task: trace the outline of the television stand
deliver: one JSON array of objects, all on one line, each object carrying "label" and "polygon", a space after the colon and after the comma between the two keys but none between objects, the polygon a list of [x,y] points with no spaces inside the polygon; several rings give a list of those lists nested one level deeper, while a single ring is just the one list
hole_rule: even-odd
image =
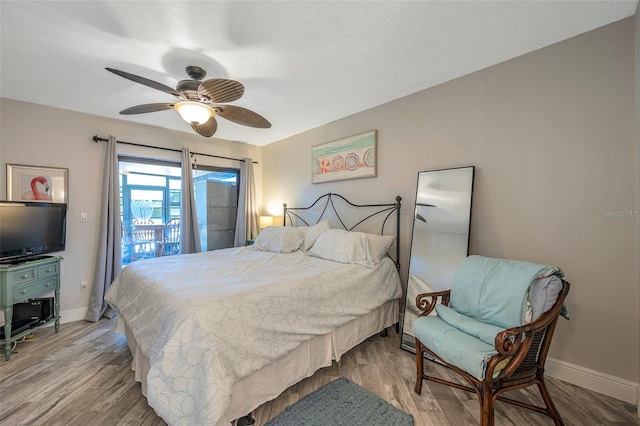
[{"label": "television stand", "polygon": [[[6,265],[0,269],[0,309],[3,309],[5,318],[4,331],[5,338],[0,340],[0,347],[4,345],[5,359],[9,362],[11,355],[11,347],[13,343],[35,330],[55,321],[55,332],[58,333],[60,320],[60,257],[41,256],[39,260],[32,256],[21,263]],[[11,337],[13,313],[13,305],[54,291],[54,316],[44,323],[35,325]]]}]

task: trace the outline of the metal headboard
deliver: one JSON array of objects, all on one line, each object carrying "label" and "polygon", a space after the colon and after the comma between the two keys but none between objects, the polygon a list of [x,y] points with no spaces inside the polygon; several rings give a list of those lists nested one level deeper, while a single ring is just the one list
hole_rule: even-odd
[{"label": "metal headboard", "polygon": [[[286,203],[283,204],[284,213],[283,222],[284,226],[287,226],[287,218],[291,227],[294,224],[293,219],[294,217],[307,227],[318,223],[332,210],[334,215],[345,230],[351,231],[377,216],[386,214],[381,224],[380,235],[384,234],[385,226],[390,216],[395,212],[396,216],[396,228],[395,232],[396,240],[396,259],[392,258],[398,270],[400,270],[400,211],[402,198],[399,195],[395,197],[395,202],[386,204],[356,204],[351,202],[341,195],[333,193],[327,193],[319,197],[310,205],[306,207],[288,207]],[[338,211],[334,202],[335,198],[340,199],[350,206],[356,208],[379,208],[379,210],[373,212],[357,222],[352,226],[348,227]],[[320,210],[320,214],[313,220],[307,221],[296,212],[308,211],[313,209],[317,204],[318,206],[314,212]]]}]

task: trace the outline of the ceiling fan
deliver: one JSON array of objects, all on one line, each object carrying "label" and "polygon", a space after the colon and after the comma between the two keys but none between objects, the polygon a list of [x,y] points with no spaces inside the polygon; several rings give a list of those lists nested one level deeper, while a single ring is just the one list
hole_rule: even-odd
[{"label": "ceiling fan", "polygon": [[172,95],[181,101],[174,103],[157,103],[134,106],[120,111],[121,115],[128,115],[155,112],[170,109],[176,110],[186,122],[190,124],[194,131],[204,137],[210,137],[214,135],[217,129],[216,115],[241,125],[258,128],[271,128],[271,123],[259,114],[244,108],[232,105],[220,105],[220,103],[232,102],[241,98],[244,93],[244,86],[237,81],[228,79],[210,79],[202,81],[206,74],[205,70],[196,66],[187,66],[185,70],[192,80],[183,80],[178,83],[175,89],[149,79],[111,68],[105,68],[110,72],[130,80]]}]

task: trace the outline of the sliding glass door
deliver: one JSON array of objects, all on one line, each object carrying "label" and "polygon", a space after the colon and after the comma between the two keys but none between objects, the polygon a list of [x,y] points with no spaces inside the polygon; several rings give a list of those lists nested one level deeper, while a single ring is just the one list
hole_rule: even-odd
[{"label": "sliding glass door", "polygon": [[[119,163],[122,230],[122,257],[124,265],[140,259],[179,254],[179,231],[181,191],[181,168],[179,163],[148,159],[143,159],[121,156]],[[203,251],[232,247],[234,239],[238,192],[239,170],[198,166],[193,172],[196,200],[196,207]]]}]

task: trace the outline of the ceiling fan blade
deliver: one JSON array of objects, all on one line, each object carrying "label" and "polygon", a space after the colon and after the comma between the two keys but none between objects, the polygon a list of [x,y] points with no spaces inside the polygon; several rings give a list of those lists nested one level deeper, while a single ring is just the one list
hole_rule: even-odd
[{"label": "ceiling fan blade", "polygon": [[205,98],[214,103],[221,103],[232,102],[241,98],[244,93],[244,86],[240,83],[234,80],[226,79],[209,79],[201,83],[198,88],[198,95],[201,99]]},{"label": "ceiling fan blade", "polygon": [[421,215],[417,213],[415,215],[416,219],[420,220],[421,221],[426,223],[427,222],[425,218]]},{"label": "ceiling fan blade", "polygon": [[149,79],[132,74],[122,71],[107,67],[106,70],[125,78],[138,83],[175,96],[179,98],[182,98],[181,94],[174,89],[161,83],[159,83]]},{"label": "ceiling fan blade", "polygon": [[197,133],[205,137],[212,137],[215,133],[217,129],[217,122],[213,115],[206,123],[199,125],[191,124],[192,129]]},{"label": "ceiling fan blade", "polygon": [[132,107],[128,108],[124,110],[120,111],[120,114],[125,115],[137,114],[155,112],[173,108],[174,104],[164,103],[155,103],[153,104],[145,104]]},{"label": "ceiling fan blade", "polygon": [[422,203],[416,203],[417,206],[433,207],[437,207],[435,205]]},{"label": "ceiling fan blade", "polygon": [[215,107],[218,115],[226,119],[241,125],[258,128],[271,128],[271,123],[263,117],[256,113],[247,109],[241,107],[230,105],[221,105]]}]

